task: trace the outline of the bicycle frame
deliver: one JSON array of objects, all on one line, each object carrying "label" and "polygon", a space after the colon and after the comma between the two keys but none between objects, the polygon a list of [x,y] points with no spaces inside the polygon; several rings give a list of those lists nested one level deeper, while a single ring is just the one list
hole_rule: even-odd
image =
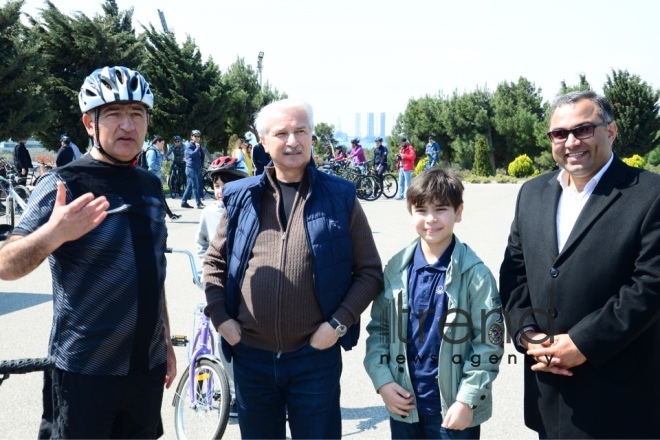
[{"label": "bicycle frame", "polygon": [[[210,318],[202,313],[200,322],[194,337],[191,353],[189,360],[189,379],[190,387],[189,394],[191,397],[190,407],[197,410],[197,403],[194,399],[196,382],[195,377],[195,366],[198,360],[204,357],[210,357],[217,358],[218,354],[216,351],[215,339],[212,333],[210,323]],[[166,252],[171,253],[185,253],[189,258],[194,283],[202,290],[204,288],[197,272],[196,265],[194,257],[190,251],[184,249],[168,248]],[[207,388],[206,396],[208,407],[212,406],[213,399],[212,386],[213,384],[208,381],[206,383]],[[201,308],[201,305],[196,306]]]},{"label": "bicycle frame", "polygon": [[9,202],[14,201],[19,204],[19,205],[24,211],[27,207],[27,201],[23,200],[20,195],[17,194],[14,189],[13,183],[11,180],[11,176],[9,179],[4,177],[0,176],[0,184],[3,190],[7,193],[8,197],[11,196],[12,200]]}]

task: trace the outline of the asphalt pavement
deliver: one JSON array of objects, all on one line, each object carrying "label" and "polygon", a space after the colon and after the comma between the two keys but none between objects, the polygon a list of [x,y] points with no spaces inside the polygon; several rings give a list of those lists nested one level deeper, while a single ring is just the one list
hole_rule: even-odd
[{"label": "asphalt pavement", "polygon": [[[43,357],[46,353],[52,317],[51,276],[47,261],[21,280],[10,282],[0,281],[0,359]],[[520,184],[466,184],[464,196],[465,205],[462,222],[456,225],[455,232],[462,241],[472,247],[497,277],[514,211],[515,200]],[[365,351],[365,331],[355,349],[343,353],[342,397],[343,437],[381,439],[390,437],[388,416],[381,398],[374,390],[362,364]],[[493,387],[494,405],[492,418],[482,425],[482,439],[536,439],[537,435],[525,427],[523,421],[523,395],[522,357],[507,342],[499,373]],[[40,419],[42,378],[39,372],[27,375],[11,376],[0,388],[0,439],[36,438]],[[372,202],[361,202],[368,217],[383,264],[399,250],[416,237],[404,202],[382,198]],[[204,301],[204,295],[191,281],[189,263],[184,255],[168,255],[166,289],[172,333],[191,335],[194,305]],[[181,209],[179,200],[168,199],[171,209],[183,217],[168,224],[169,233],[168,246],[195,251],[194,239],[201,211],[196,209]],[[162,411],[166,439],[174,439],[173,387],[165,392]],[[236,419],[230,419],[224,438],[241,438]],[[186,367],[186,352],[184,348],[176,348],[179,377]],[[362,316],[363,329],[369,320],[369,309]]]}]

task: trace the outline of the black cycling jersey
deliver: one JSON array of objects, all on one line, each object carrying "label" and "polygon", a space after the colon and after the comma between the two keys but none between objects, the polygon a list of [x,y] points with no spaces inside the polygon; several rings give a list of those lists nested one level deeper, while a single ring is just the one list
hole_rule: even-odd
[{"label": "black cycling jersey", "polygon": [[51,332],[50,355],[55,357],[57,368],[76,373],[94,375],[126,375],[130,371],[148,371],[166,362],[166,348],[162,314],[163,310],[166,261],[164,253],[166,247],[167,231],[164,218],[165,212],[158,178],[140,167],[120,167],[98,161],[87,155],[79,160],[50,172],[43,177],[29,199],[27,209],[13,233],[26,236],[48,221],[54,204],[58,181],[64,182],[67,190],[67,203],[87,192],[106,196],[110,204],[107,216],[99,226],[75,241],[68,242],[59,247],[49,258],[53,281],[54,318]]}]

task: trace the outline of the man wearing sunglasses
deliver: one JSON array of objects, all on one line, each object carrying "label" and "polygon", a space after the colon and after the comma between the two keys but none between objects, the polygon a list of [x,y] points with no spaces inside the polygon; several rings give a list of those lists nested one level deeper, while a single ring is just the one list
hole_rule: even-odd
[{"label": "man wearing sunglasses", "polygon": [[543,438],[659,438],[660,388],[657,371],[660,360],[660,184],[660,176],[625,165],[611,150],[618,131],[610,105],[605,98],[590,91],[578,91],[559,97],[553,106],[548,135],[552,143],[552,154],[560,169],[527,182],[520,191],[507,248],[500,272],[500,287],[510,332],[517,349],[527,354],[524,368],[525,382],[525,423]]}]

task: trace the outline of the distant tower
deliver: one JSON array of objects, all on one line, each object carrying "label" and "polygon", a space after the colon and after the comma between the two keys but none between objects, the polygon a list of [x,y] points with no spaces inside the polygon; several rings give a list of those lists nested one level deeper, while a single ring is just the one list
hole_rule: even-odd
[{"label": "distant tower", "polygon": [[374,137],[374,115],[373,111],[368,113],[367,130],[367,137],[372,138]]},{"label": "distant tower", "polygon": [[161,23],[164,33],[172,35],[174,35],[174,34],[173,30],[168,27],[165,17],[164,12],[158,9],[157,8],[158,13]]},{"label": "distant tower", "polygon": [[360,138],[361,136],[361,116],[359,112],[356,112],[355,117],[355,131],[354,136]]},{"label": "distant tower", "polygon": [[385,112],[381,112],[380,115],[380,132],[379,137],[385,139],[386,135],[385,132],[386,118],[386,114]]}]

